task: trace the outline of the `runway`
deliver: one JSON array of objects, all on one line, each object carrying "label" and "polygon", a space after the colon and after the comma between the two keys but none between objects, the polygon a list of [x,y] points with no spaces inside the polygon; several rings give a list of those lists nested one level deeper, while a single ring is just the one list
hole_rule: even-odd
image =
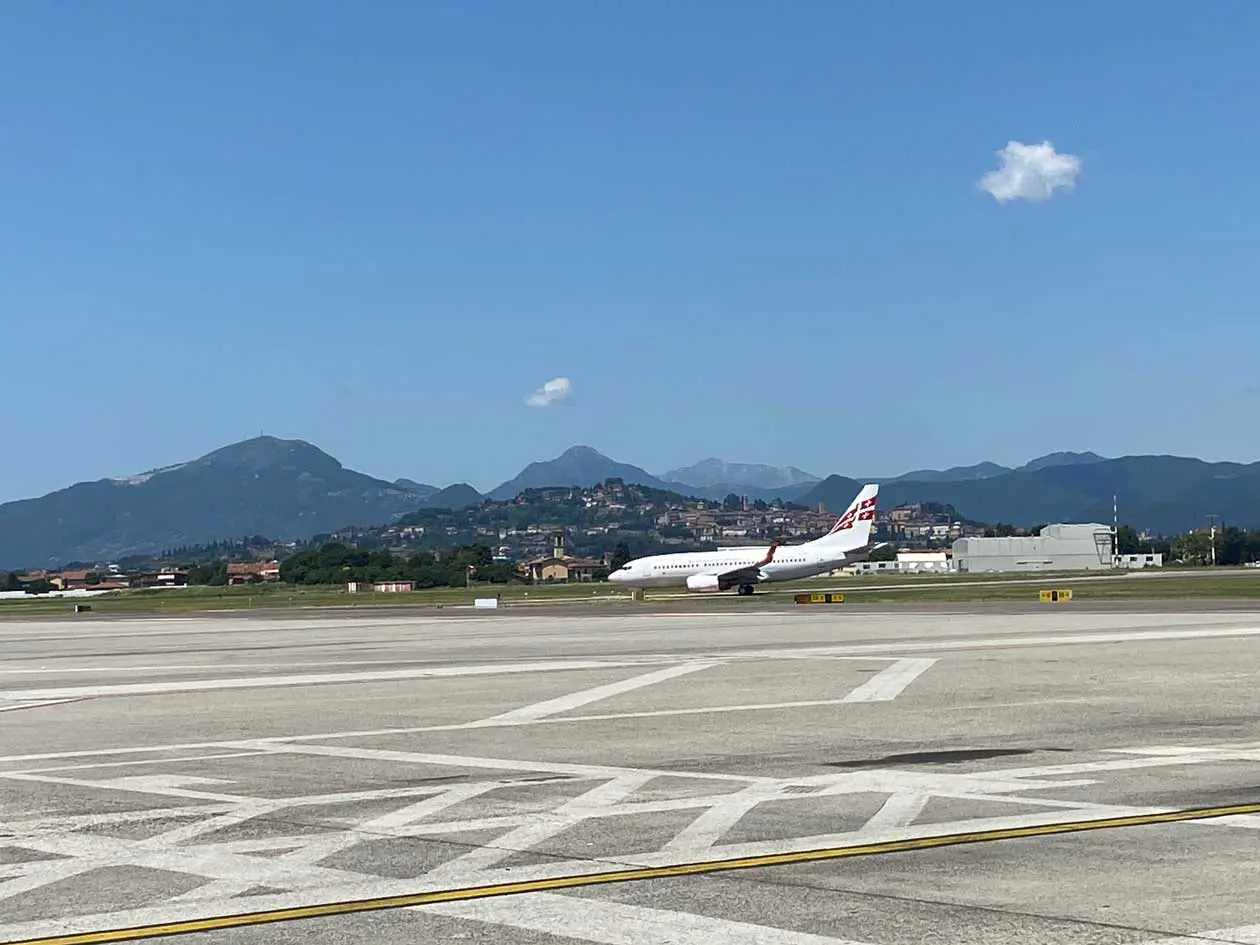
[{"label": "runway", "polygon": [[217,943],[446,941],[621,945],[908,945],[912,943],[1260,943],[1260,612],[997,607],[942,613],[756,608],[741,612],[666,614],[309,615],[8,621],[0,624],[0,942],[92,943],[173,937]]}]

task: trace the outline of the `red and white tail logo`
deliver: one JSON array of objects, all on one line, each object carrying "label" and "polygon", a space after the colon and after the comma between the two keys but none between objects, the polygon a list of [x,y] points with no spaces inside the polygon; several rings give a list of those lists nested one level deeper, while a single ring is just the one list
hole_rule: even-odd
[{"label": "red and white tail logo", "polygon": [[859,493],[845,512],[828,533],[827,538],[851,531],[861,523],[871,523],[859,526],[868,536],[873,523],[878,495],[878,484],[867,484]]}]

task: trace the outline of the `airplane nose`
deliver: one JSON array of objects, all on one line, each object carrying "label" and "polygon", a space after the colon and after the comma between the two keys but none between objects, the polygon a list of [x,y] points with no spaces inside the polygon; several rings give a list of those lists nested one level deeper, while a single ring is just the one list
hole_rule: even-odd
[{"label": "airplane nose", "polygon": [[611,582],[620,583],[624,576],[624,572],[618,570],[610,573],[608,578]]}]

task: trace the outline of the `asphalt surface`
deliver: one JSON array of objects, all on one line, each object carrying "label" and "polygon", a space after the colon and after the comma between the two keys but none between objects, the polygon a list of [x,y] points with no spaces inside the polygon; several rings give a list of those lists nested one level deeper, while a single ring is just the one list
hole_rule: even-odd
[{"label": "asphalt surface", "polygon": [[[0,941],[106,942],[143,934],[187,942],[400,942],[841,945],[1211,942],[1260,943],[1260,613],[1209,608],[949,608],[949,613],[867,611],[756,607],[718,614],[375,614],[6,621],[0,625]],[[742,870],[716,868],[740,857]]]}]

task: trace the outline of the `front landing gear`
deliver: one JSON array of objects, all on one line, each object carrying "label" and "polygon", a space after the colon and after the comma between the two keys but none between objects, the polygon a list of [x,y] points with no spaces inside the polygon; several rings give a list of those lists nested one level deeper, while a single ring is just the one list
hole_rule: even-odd
[{"label": "front landing gear", "polygon": [[738,586],[738,594],[741,596],[748,596],[754,594],[754,586],[750,584],[742,584]]}]

